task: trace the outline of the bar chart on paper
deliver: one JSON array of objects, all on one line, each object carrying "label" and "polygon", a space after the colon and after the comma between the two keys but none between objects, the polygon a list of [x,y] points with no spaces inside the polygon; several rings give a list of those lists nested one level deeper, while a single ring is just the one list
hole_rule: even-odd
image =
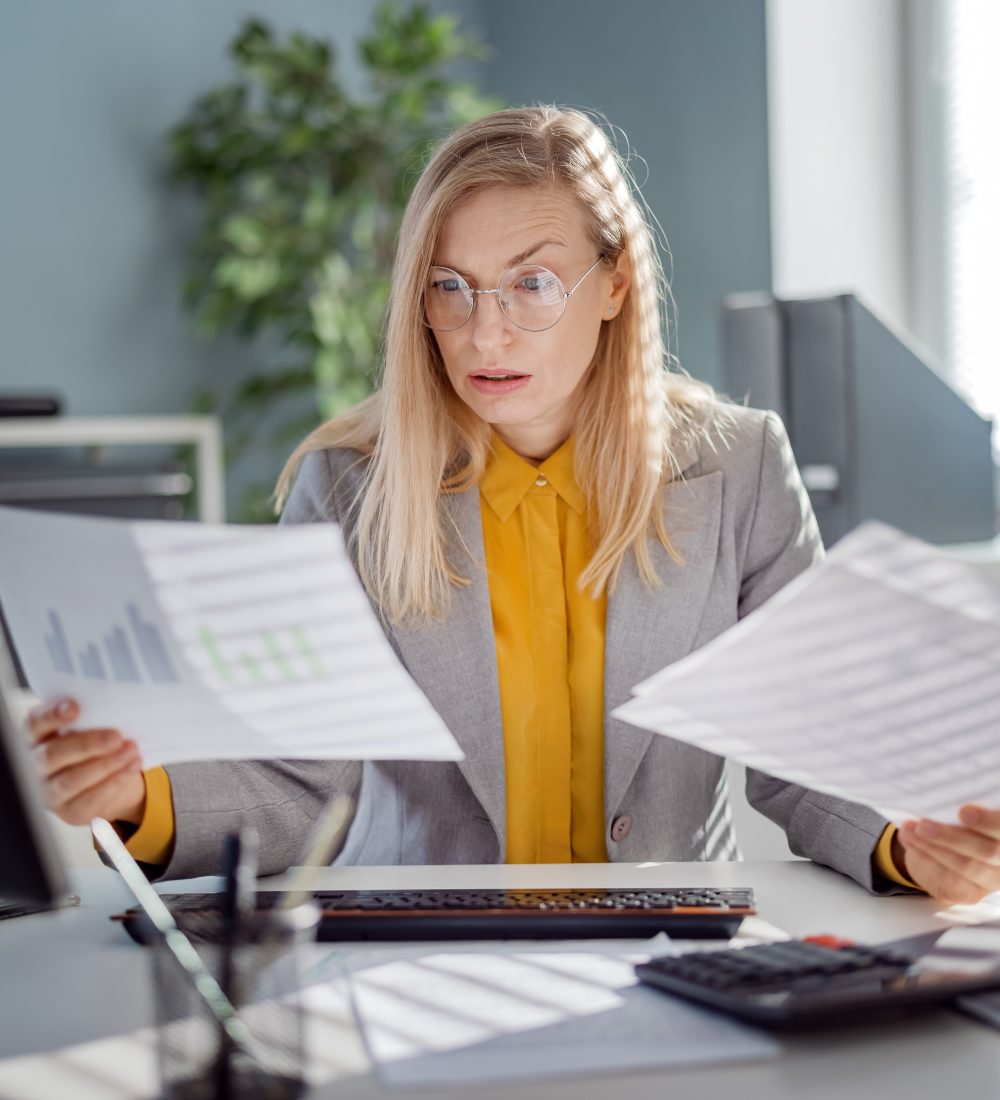
[{"label": "bar chart on paper", "polygon": [[[145,681],[159,683],[178,683],[179,678],[161,634],[155,623],[148,621],[134,604],[128,603],[120,620],[100,636],[85,641],[74,651],[59,613],[51,608],[47,610],[49,630],[44,639],[54,671],[70,675],[76,673],[88,679],[101,680],[114,680],[120,683],[139,683]],[[128,623],[128,631],[121,625],[121,621]]]},{"label": "bar chart on paper", "polygon": [[89,724],[119,726],[138,741],[146,763],[225,758],[374,759],[461,759],[461,751],[438,715],[396,657],[357,578],[336,525],[243,528],[196,524],[110,521],[0,509],[0,540],[5,552],[0,568],[0,599],[31,686],[42,697],[70,694],[79,700]]},{"label": "bar chart on paper", "polygon": [[198,632],[199,642],[216,675],[224,683],[234,683],[242,679],[255,684],[268,683],[268,671],[272,670],[285,680],[293,680],[304,675],[320,677],[324,674],[324,666],[304,630],[296,625],[281,632],[264,631],[246,641],[234,656],[227,657],[222,640],[209,627],[201,627]]}]

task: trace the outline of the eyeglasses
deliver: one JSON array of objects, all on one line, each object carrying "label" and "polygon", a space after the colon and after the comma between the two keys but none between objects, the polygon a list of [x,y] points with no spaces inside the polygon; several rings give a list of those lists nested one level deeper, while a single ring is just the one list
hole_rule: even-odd
[{"label": "eyeglasses", "polygon": [[558,276],[546,268],[538,266],[517,266],[506,273],[497,288],[482,290],[471,287],[463,277],[452,269],[436,266],[430,268],[424,292],[425,325],[436,331],[454,331],[468,322],[474,312],[479,296],[495,294],[505,316],[516,326],[523,330],[536,332],[550,329],[562,318],[568,301],[585,279],[603,260],[601,256],[567,292]]}]

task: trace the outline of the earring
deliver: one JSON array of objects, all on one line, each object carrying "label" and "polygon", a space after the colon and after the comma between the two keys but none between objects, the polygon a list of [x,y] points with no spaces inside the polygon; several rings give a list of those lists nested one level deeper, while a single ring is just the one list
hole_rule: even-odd
[{"label": "earring", "polygon": [[614,313],[614,306],[609,304],[608,311],[609,315]]}]

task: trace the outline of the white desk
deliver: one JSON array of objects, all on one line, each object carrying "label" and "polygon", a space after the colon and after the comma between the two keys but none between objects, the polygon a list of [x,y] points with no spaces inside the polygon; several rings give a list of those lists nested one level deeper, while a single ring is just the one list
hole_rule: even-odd
[{"label": "white desk", "polygon": [[[666,1071],[461,1091],[462,1099],[528,1097],[539,1100],[606,1100],[608,1096],[698,1098],[702,1100],[835,1100],[912,1100],[958,1096],[988,1100],[1000,1094],[1000,1033],[944,1009],[912,1015],[912,1020],[787,1039],[784,1057],[753,1065]],[[125,887],[110,870],[78,871],[76,886],[84,901],[79,909],[0,923],[0,1057],[36,1052],[132,1030],[152,1021],[146,954],[105,918],[130,902]],[[872,941],[901,937],[948,926],[959,911],[943,915],[935,901],[917,897],[873,898],[839,875],[800,860],[781,863],[660,864],[552,867],[447,867],[339,868],[320,871],[317,886],[351,888],[366,887],[748,885],[755,889],[761,915],[795,935],[829,931]],[[309,1095],[318,1097],[359,1098],[396,1096],[369,1075],[350,1077]],[[188,885],[201,889],[216,880],[199,880]],[[425,1097],[433,1094],[407,1090],[406,1096]]]}]

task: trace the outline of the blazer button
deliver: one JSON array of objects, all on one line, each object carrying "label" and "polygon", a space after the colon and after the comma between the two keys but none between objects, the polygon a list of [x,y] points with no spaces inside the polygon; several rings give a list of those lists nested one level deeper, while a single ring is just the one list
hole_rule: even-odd
[{"label": "blazer button", "polygon": [[611,827],[611,839],[616,842],[620,842],[626,839],[632,829],[633,819],[629,814],[624,814],[615,818]]}]

